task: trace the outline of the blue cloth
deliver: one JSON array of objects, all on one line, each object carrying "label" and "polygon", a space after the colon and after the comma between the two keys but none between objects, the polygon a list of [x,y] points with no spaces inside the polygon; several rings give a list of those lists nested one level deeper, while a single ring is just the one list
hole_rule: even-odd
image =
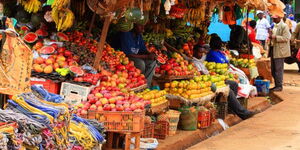
[{"label": "blue cloth", "polygon": [[133,32],[120,32],[118,36],[118,40],[114,41],[115,43],[114,42],[115,47],[113,48],[118,49],[124,51],[125,55],[134,54],[142,53],[147,51],[144,40],[143,39],[141,34],[135,36]]},{"label": "blue cloth", "polygon": [[289,16],[291,14],[295,15],[294,14],[294,10],[292,5],[288,4],[287,4],[284,10],[285,11],[287,16]]},{"label": "blue cloth", "polygon": [[228,63],[228,61],[226,57],[221,51],[217,50],[216,51],[214,50],[210,50],[208,54],[207,53],[206,61],[210,62],[223,63]]}]

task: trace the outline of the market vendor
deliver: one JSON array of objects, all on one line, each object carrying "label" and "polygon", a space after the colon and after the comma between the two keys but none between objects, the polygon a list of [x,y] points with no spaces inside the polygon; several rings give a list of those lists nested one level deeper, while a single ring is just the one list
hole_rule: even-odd
[{"label": "market vendor", "polygon": [[152,86],[151,85],[156,65],[156,55],[148,52],[145,43],[143,39],[142,34],[144,31],[144,27],[143,25],[135,24],[133,29],[131,30],[133,31],[125,32],[120,32],[117,39],[115,40],[113,45],[112,45],[115,49],[124,51],[124,52],[130,60],[134,62],[134,64],[137,68],[141,70],[141,71],[145,76],[147,80],[148,87]]},{"label": "market vendor", "polygon": [[[258,112],[255,112],[249,111],[242,106],[237,99],[238,87],[238,83],[234,81],[228,80],[227,79],[226,84],[229,85],[230,89],[228,97],[228,103],[229,109],[233,111],[236,114],[242,119],[247,119],[255,115]],[[207,56],[207,59],[211,62],[224,63],[228,63],[228,61],[224,54],[220,51],[222,43],[221,39],[219,36],[215,35],[213,35],[211,39],[210,44],[211,49]],[[204,71],[208,69],[205,68],[205,65],[201,64],[204,63],[200,60],[202,57],[201,53],[202,54],[204,54],[200,51],[194,53],[194,57],[193,61],[198,70],[199,72],[199,70],[204,74],[208,74],[208,73]],[[212,58],[215,57],[214,59]]]},{"label": "market vendor", "polygon": [[[236,50],[240,52],[244,52],[252,49],[252,45],[249,39],[245,29],[242,26],[238,25],[229,25],[230,29],[231,29],[230,36],[230,42],[229,40],[228,45],[229,49],[234,50]],[[249,43],[249,47],[248,45]]]}]

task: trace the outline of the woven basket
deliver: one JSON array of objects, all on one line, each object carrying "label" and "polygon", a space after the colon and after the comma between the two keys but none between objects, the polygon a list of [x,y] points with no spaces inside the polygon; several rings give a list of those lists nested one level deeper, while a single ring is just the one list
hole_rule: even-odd
[{"label": "woven basket", "polygon": [[180,112],[178,111],[173,110],[169,110],[167,113],[169,118],[169,136],[175,135],[177,130],[178,122],[179,122]]}]

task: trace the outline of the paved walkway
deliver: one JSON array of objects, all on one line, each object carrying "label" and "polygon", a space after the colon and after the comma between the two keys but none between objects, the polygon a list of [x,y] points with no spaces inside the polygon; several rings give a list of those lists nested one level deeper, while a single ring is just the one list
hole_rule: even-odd
[{"label": "paved walkway", "polygon": [[[242,122],[238,125],[234,126],[218,135],[200,143],[189,148],[189,150],[300,150],[300,87],[288,86],[284,87],[284,91],[276,93],[278,97],[284,100],[280,103],[272,107],[264,112],[257,115],[252,118]],[[300,75],[292,75],[293,78],[299,78]]]}]

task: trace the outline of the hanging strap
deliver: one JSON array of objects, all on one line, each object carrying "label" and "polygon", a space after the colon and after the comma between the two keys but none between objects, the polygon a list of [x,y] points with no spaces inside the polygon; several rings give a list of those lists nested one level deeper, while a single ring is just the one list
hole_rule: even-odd
[{"label": "hanging strap", "polygon": [[0,33],[2,34],[1,44],[0,51],[0,55],[2,53],[3,47],[6,40],[6,33],[4,32]]}]

